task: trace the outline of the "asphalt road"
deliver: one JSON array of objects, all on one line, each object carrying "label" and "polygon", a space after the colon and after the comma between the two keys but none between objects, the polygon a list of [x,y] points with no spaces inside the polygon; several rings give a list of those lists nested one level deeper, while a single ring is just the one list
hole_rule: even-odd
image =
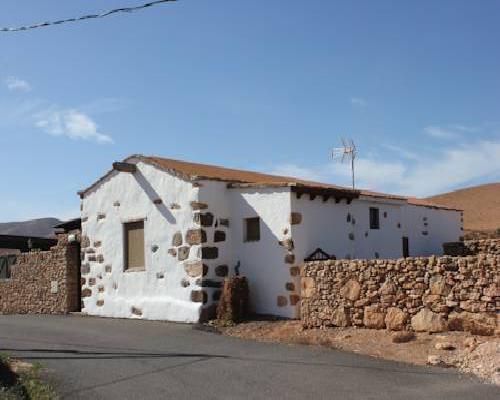
[{"label": "asphalt road", "polygon": [[105,319],[74,316],[0,316],[0,352],[21,357],[30,362],[41,362],[49,379],[53,380],[62,398],[73,399],[291,399],[406,399],[482,399],[500,399],[500,388],[482,384],[472,377],[458,374],[455,370],[413,366],[317,347],[266,344],[226,337],[195,329],[190,325],[134,320]]}]

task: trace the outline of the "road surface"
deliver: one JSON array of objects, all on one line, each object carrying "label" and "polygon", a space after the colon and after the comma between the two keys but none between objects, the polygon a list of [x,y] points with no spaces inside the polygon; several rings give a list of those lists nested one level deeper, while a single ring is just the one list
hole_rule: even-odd
[{"label": "road surface", "polygon": [[500,399],[500,388],[483,384],[473,377],[459,374],[451,369],[412,366],[350,353],[309,346],[269,344],[231,338],[196,329],[190,325],[138,320],[126,320],[73,316],[0,316],[0,352],[18,356],[30,362],[40,362],[46,369],[46,374],[64,399],[264,399],[394,399],[424,399],[482,399]]}]

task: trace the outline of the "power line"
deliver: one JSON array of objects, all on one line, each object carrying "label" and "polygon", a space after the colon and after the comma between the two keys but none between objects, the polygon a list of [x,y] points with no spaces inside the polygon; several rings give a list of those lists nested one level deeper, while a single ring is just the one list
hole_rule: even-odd
[{"label": "power line", "polygon": [[177,0],[156,0],[138,6],[118,8],[114,9],[98,14],[90,14],[75,18],[71,18],[62,20],[39,23],[32,25],[28,26],[14,27],[0,28],[0,32],[16,32],[45,27],[54,25],[58,25],[66,23],[75,22],[91,19],[101,18],[117,13],[128,13],[133,12],[150,7],[156,5],[160,3],[173,2]]}]

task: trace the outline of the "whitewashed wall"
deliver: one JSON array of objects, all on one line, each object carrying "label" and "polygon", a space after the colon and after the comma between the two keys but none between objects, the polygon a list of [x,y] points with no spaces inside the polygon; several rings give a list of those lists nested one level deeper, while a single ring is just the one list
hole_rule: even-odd
[{"label": "whitewashed wall", "polygon": [[[230,200],[227,193],[227,183],[219,181],[200,180],[199,202],[207,205],[207,209],[202,211],[205,213],[211,213],[214,217],[214,224],[210,227],[203,227],[207,235],[207,241],[203,246],[210,247],[217,247],[218,251],[218,257],[213,259],[207,259],[203,260],[207,271],[204,277],[204,286],[203,290],[207,293],[207,300],[205,307],[214,307],[217,302],[221,292],[221,288],[225,276],[234,276],[234,262],[233,235],[231,210],[230,205]],[[215,310],[212,310],[210,316],[214,316]],[[223,273],[227,270],[227,274]]]},{"label": "whitewashed wall", "polygon": [[[402,236],[409,236],[410,255],[442,254],[442,242],[457,240],[462,234],[460,212],[433,209],[409,205],[404,202],[366,197],[354,200],[348,205],[344,199],[338,205],[332,198],[324,203],[320,195],[312,201],[306,193],[299,199],[286,187],[262,188],[227,188],[227,183],[213,180],[185,181],[165,171],[136,159],[132,159],[139,171],[133,174],[113,172],[102,182],[86,194],[82,202],[83,235],[90,241],[82,262],[84,290],[91,295],[83,298],[85,313],[113,317],[159,319],[196,323],[208,310],[213,313],[224,277],[234,275],[236,269],[249,279],[251,308],[253,312],[298,318],[300,283],[297,271],[303,260],[318,247],[338,258],[396,258],[402,256]],[[124,271],[123,223],[145,219],[145,271]],[[206,240],[203,244],[189,246],[189,257],[184,262],[170,252],[186,245],[186,232],[192,229],[203,229]],[[244,242],[244,219],[258,216],[261,220],[261,236],[258,242]],[[204,263],[204,277],[186,275],[185,265],[192,262]],[[379,207],[380,230],[369,229],[369,206]],[[179,231],[182,235],[182,245],[173,246],[172,239]],[[209,217],[210,224],[201,227],[197,214]],[[291,224],[291,213],[301,214],[300,223]],[[203,295],[203,300],[192,301],[193,291]],[[212,251],[212,256],[203,258],[202,247]],[[193,210],[192,201],[202,208]],[[154,204],[160,198],[162,204]]]},{"label": "whitewashed wall", "polygon": [[458,241],[463,234],[461,218],[461,212],[457,211],[431,208],[407,204],[404,208],[404,231],[409,239],[409,246],[410,256],[422,256],[439,255],[443,254],[442,243],[447,242]]},{"label": "whitewashed wall", "polygon": [[[83,220],[88,219],[82,226],[82,233],[90,239],[90,247],[97,256],[102,255],[103,261],[91,261],[93,254],[86,254],[82,264],[82,270],[87,263],[91,272],[82,275],[86,280],[84,287],[92,290],[92,296],[83,298],[84,304],[83,311],[89,314],[113,317],[156,319],[165,319],[174,321],[193,322],[199,319],[201,303],[191,301],[191,291],[196,288],[196,279],[190,277],[190,287],[183,287],[180,282],[187,277],[182,262],[167,252],[171,248],[173,235],[180,230],[184,236],[187,229],[197,227],[193,220],[193,212],[189,203],[198,199],[198,188],[151,165],[139,162],[137,172],[133,174],[113,172],[106,180],[88,193],[82,201],[83,208],[82,215]],[[145,270],[140,272],[124,271],[123,236],[123,223],[145,218]],[[189,260],[198,260],[197,245],[190,248]],[[153,201],[160,198],[163,204],[155,205]],[[181,209],[172,208],[171,204],[178,204]],[[94,246],[95,242],[102,242],[99,247]],[[106,216],[98,220],[99,214]],[[91,286],[92,278],[97,281]],[[137,309],[143,314],[138,315]]]},{"label": "whitewashed wall", "polygon": [[[293,265],[284,261],[289,251],[278,243],[291,237],[290,214],[290,188],[253,188],[241,189],[228,189],[230,199],[232,242],[235,263],[240,265],[240,273],[249,278],[251,308],[257,313],[277,315],[288,317],[295,317],[297,312],[297,304],[293,305],[290,297],[295,291],[287,290],[286,283],[291,282],[290,269]],[[261,221],[260,230],[260,241],[254,242],[244,242],[244,218],[260,217]],[[300,292],[300,288],[296,287],[296,292]],[[278,304],[278,296],[282,302]]]},{"label": "whitewashed wall", "polygon": [[[402,253],[402,229],[397,225],[402,223],[401,208],[401,202],[389,201],[380,201],[372,199],[355,199],[348,205],[345,199],[338,203],[331,199],[324,202],[320,196],[311,201],[308,195],[302,195],[299,200],[292,194],[292,210],[302,214],[302,222],[292,227],[293,238],[295,243],[297,255],[301,260],[309,255],[318,247],[330,254],[334,254],[338,258],[377,258],[375,257],[386,258],[400,257]],[[380,223],[380,229],[369,229],[369,207],[379,207]]]}]

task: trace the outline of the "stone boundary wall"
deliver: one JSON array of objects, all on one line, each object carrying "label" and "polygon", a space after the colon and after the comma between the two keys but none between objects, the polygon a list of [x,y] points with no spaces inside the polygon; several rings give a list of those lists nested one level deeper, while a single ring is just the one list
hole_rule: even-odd
[{"label": "stone boundary wall", "polygon": [[465,241],[464,244],[467,250],[469,255],[483,254],[489,254],[500,255],[500,239],[485,239],[481,240],[473,240]]},{"label": "stone boundary wall", "polygon": [[443,246],[444,254],[452,256],[462,256],[482,254],[489,254],[500,255],[500,239],[484,239],[482,240],[469,240],[461,242],[452,242],[444,243]]},{"label": "stone boundary wall", "polygon": [[18,255],[16,263],[12,267],[10,279],[0,280],[0,314],[60,314],[79,310],[78,297],[79,276],[78,271],[78,246],[69,244],[66,235],[60,235],[58,244],[48,251],[35,251]]},{"label": "stone boundary wall", "polygon": [[476,334],[491,335],[498,333],[498,314],[500,310],[500,254],[480,254],[475,256],[459,257],[448,257],[409,258],[394,260],[341,260],[317,261],[306,263],[301,270],[301,288],[302,292],[301,309],[301,319],[304,328],[321,328],[333,326],[353,326],[380,329],[438,332],[449,330],[467,330]]}]

